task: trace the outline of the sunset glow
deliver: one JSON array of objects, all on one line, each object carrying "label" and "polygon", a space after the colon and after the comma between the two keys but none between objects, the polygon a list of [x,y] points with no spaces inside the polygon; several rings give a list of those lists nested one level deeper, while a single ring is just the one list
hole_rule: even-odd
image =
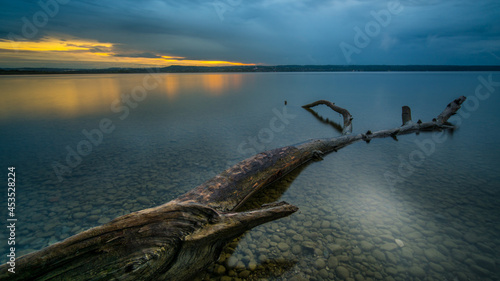
[{"label": "sunset glow", "polygon": [[[2,102],[0,105],[0,119],[4,118],[21,116],[50,117],[76,117],[88,114],[94,114],[102,112],[109,112],[109,105],[115,100],[120,99],[120,87],[114,80],[106,77],[92,80],[91,84],[87,78],[75,79],[42,79],[34,78],[32,83],[27,83],[21,78],[14,79],[11,83],[2,86],[2,91],[20,93],[16,95],[6,95],[2,97]],[[77,94],[82,92],[86,93],[84,99]]]},{"label": "sunset glow", "polygon": [[204,75],[166,75],[161,77],[164,79],[165,91],[169,100],[174,100],[180,93],[182,88],[189,92],[203,92],[213,96],[218,96],[225,92],[238,90],[242,88],[243,82],[243,78],[241,73],[232,73],[231,75],[225,74],[212,73]]},{"label": "sunset glow", "polygon": [[35,42],[31,41],[19,41],[15,42],[10,40],[0,40],[0,49],[8,50],[21,51],[36,51],[40,52],[47,51],[76,51],[89,50],[92,48],[111,48],[113,45],[109,43],[100,43],[88,41],[77,40],[73,40],[69,41],[60,39],[52,38],[45,38],[40,41]]},{"label": "sunset glow", "polygon": [[16,42],[9,40],[0,40],[0,62],[8,63],[16,60],[45,61],[50,61],[66,65],[73,63],[86,63],[92,65],[111,65],[117,67],[146,67],[150,66],[161,67],[172,65],[193,66],[232,66],[255,65],[238,62],[219,60],[209,60],[191,59],[179,56],[170,55],[156,54],[152,57],[137,55],[133,52],[129,51],[125,52],[120,50],[120,46],[112,43],[102,42],[97,42],[92,40],[74,39],[64,39],[53,37],[49,37],[36,41],[22,41]]},{"label": "sunset glow", "polygon": [[[127,93],[118,81],[106,76],[66,76],[62,75],[54,78],[40,77],[33,77],[30,84],[21,78],[12,78],[9,84],[0,82],[3,93],[18,93],[14,95],[5,95],[1,97],[0,108],[0,120],[4,119],[21,117],[42,118],[76,118],[81,116],[107,113],[111,111],[110,106],[116,101],[122,99],[122,95]],[[174,101],[182,93],[191,95],[201,93],[210,96],[218,96],[243,89],[243,74],[239,73],[224,74],[212,73],[203,75],[195,74],[176,75],[168,74],[162,74],[157,76],[164,88],[161,93],[166,95],[168,101]],[[142,84],[143,74],[122,79],[122,83]],[[84,97],[80,94],[84,92]]]}]

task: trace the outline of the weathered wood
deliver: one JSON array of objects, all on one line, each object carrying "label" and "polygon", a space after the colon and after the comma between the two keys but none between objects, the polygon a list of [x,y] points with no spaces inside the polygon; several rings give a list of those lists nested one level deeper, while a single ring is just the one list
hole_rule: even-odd
[{"label": "weathered wood", "polygon": [[296,211],[297,207],[283,202],[269,205],[257,210],[237,213],[220,213],[209,207],[193,203],[179,204],[171,202],[163,205],[122,216],[104,225],[90,229],[36,252],[24,256],[16,260],[16,274],[7,273],[3,265],[0,279],[7,280],[187,280],[216,260],[225,244],[257,225],[289,215]]},{"label": "weathered wood", "polygon": [[411,121],[412,123],[411,111],[410,107],[406,106],[403,106],[402,109],[402,125],[408,125]]},{"label": "weathered wood", "polygon": [[448,119],[460,109],[462,103],[465,101],[466,97],[462,96],[449,103],[438,117],[429,122],[408,122],[407,124],[397,128],[390,129],[373,132],[369,131],[368,132],[355,135],[345,135],[340,137],[327,139],[319,139],[310,141],[297,146],[298,149],[315,150],[324,153],[328,153],[334,151],[358,141],[361,140],[368,142],[376,138],[381,138],[390,137],[397,138],[397,136],[419,132],[428,131],[440,131],[454,128],[454,127],[446,124]]},{"label": "weathered wood", "polygon": [[179,203],[200,203],[213,208],[218,211],[225,212],[234,210],[249,199],[251,195],[300,166],[311,159],[314,152],[306,150],[302,151],[292,146],[288,146],[263,152],[244,160],[187,193],[172,201]]},{"label": "weathered wood", "polygon": [[438,116],[436,122],[441,125],[445,124],[451,116],[455,115],[458,110],[461,106],[461,104],[465,101],[466,97],[462,96],[452,102],[448,104],[444,111]]},{"label": "weathered wood", "polygon": [[438,118],[426,123],[410,123],[398,128],[354,135],[345,135],[335,138],[310,140],[306,142],[260,153],[239,163],[180,197],[160,206],[135,212],[115,219],[107,224],[90,229],[36,252],[24,256],[16,260],[16,274],[7,273],[7,265],[1,265],[0,279],[22,280],[187,280],[217,259],[223,246],[244,232],[260,224],[290,215],[299,208],[283,202],[267,205],[257,210],[242,212],[234,212],[255,193],[288,173],[321,155],[334,151],[360,140],[369,141],[374,138],[392,137],[422,131],[434,131],[451,128],[445,122],[459,109],[466,97],[460,97],[448,105]]},{"label": "weathered wood", "polygon": [[326,100],[318,100],[318,101],[302,106],[304,108],[309,109],[312,107],[322,104],[326,105],[343,116],[344,125],[343,128],[343,134],[350,134],[352,131],[352,120],[353,118],[349,111],[343,108],[338,106],[331,102]]}]

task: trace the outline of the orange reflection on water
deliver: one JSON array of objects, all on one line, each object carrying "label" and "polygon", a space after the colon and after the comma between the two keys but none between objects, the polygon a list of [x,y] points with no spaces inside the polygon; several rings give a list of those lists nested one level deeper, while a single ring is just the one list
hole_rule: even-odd
[{"label": "orange reflection on water", "polygon": [[174,75],[168,74],[164,76],[164,77],[165,88],[166,94],[169,99],[173,99],[178,95],[180,86],[180,82],[179,75]]},{"label": "orange reflection on water", "polygon": [[228,90],[232,90],[240,88],[242,83],[242,78],[241,74],[209,74],[203,76],[203,82],[205,89],[214,95],[219,95]]},{"label": "orange reflection on water", "polygon": [[120,96],[120,89],[117,83],[116,79],[108,78],[65,76],[57,76],[29,77],[25,76],[13,79],[9,77],[2,78],[10,78],[7,82],[0,78],[0,87],[2,91],[0,94],[0,118],[3,119],[14,117],[75,117],[109,111],[110,104]]},{"label": "orange reflection on water", "polygon": [[[99,75],[72,75],[8,76],[0,77],[0,120],[6,120],[12,118],[68,118],[113,112],[111,107],[117,100],[121,100],[121,95],[131,92],[135,87],[144,83],[144,74],[134,75],[97,74]],[[198,74],[158,74],[158,85],[162,85],[159,91],[153,89],[147,93],[151,95],[155,94],[166,95],[169,100],[174,100],[181,94],[185,95],[198,94],[213,96],[218,96],[237,91],[242,88],[243,80],[243,74],[233,73],[206,73]]]},{"label": "orange reflection on water", "polygon": [[230,91],[234,91],[241,88],[243,83],[243,76],[239,73],[226,73],[222,74],[212,73],[207,73],[205,74],[166,74],[164,78],[166,94],[169,99],[173,99],[182,91],[187,93],[196,91],[205,93],[214,96],[218,96]]}]

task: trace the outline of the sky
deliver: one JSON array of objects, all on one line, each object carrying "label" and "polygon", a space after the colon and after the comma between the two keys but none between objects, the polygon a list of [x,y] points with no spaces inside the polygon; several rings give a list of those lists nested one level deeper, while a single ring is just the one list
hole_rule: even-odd
[{"label": "sky", "polygon": [[0,68],[34,67],[86,68],[131,67],[152,67],[176,65],[222,66],[229,65],[360,65],[380,64],[387,65],[500,65],[500,0],[322,0],[178,0],[0,0]]}]

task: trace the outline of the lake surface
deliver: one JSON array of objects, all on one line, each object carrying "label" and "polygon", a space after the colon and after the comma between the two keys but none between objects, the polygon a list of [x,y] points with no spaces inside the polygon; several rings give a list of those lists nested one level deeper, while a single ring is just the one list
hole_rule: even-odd
[{"label": "lake surface", "polygon": [[[340,136],[337,124],[342,124],[342,117],[325,106],[313,108],[317,115],[331,122],[322,121],[300,106],[323,98],[349,110],[353,116],[353,134],[401,126],[401,105],[411,106],[413,120],[429,121],[440,113],[449,102],[462,95],[470,98],[451,122],[460,126],[451,133],[400,136],[397,141],[385,139],[356,143],[292,173],[257,196],[248,208],[270,201],[283,200],[298,206],[301,210],[289,217],[257,227],[229,245],[216,265],[200,275],[197,280],[339,280],[350,278],[357,280],[500,280],[500,150],[499,141],[500,72],[396,73],[284,73],[65,75],[0,76],[0,157],[2,182],[7,183],[8,167],[16,167],[16,256],[40,249],[91,227],[105,223],[118,216],[164,203],[197,186],[225,169],[255,153],[312,139]],[[2,263],[7,261],[9,231],[4,228],[0,245]],[[1,215],[7,225],[7,204],[3,204]],[[7,192],[2,192],[2,202],[7,202]]]}]

